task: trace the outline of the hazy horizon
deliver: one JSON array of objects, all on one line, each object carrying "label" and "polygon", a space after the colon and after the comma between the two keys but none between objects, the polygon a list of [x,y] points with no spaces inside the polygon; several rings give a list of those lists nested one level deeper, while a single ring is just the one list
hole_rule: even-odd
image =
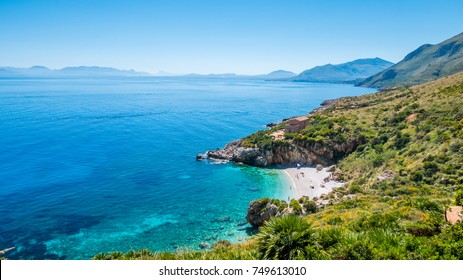
[{"label": "hazy horizon", "polygon": [[436,44],[461,32],[460,12],[463,7],[462,1],[403,1],[399,2],[327,1],[320,2],[298,1],[204,1],[198,2],[178,0],[170,1],[123,0],[111,1],[104,0],[96,1],[55,1],[1,0],[0,6],[0,61],[5,66],[18,67],[45,66],[51,69],[59,69],[71,66],[96,66],[139,71],[156,74],[160,71],[176,74],[209,74],[236,73],[242,75],[266,74],[279,69],[298,73],[318,65],[343,63],[357,59],[378,57],[393,62],[398,62],[409,52],[426,43]]}]

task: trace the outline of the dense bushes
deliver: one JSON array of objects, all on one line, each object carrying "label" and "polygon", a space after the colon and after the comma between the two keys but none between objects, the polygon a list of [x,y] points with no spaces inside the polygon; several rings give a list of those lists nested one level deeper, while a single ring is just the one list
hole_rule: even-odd
[{"label": "dense bushes", "polygon": [[291,215],[275,218],[266,223],[260,230],[256,237],[257,243],[257,249],[261,259],[270,260],[284,260],[307,259],[311,250],[307,250],[307,247],[313,244],[312,236],[314,232],[311,226],[299,216]]},{"label": "dense bushes", "polygon": [[463,206],[463,190],[460,190],[456,192],[455,199],[455,204],[459,206]]}]

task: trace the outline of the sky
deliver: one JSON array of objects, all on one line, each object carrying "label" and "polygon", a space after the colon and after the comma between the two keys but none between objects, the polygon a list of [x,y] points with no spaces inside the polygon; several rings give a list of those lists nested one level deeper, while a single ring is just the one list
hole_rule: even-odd
[{"label": "sky", "polygon": [[70,66],[102,66],[156,73],[162,71],[179,74],[196,73],[204,74],[213,73],[260,74],[282,69],[298,73],[317,65],[342,63],[360,58],[379,57],[394,62],[400,61],[405,55],[425,43],[435,44],[463,32],[463,0],[420,1],[414,0],[393,1],[327,0],[312,1],[308,0],[218,0],[214,1],[180,0],[0,0],[0,66],[26,67],[41,65],[54,69]]}]

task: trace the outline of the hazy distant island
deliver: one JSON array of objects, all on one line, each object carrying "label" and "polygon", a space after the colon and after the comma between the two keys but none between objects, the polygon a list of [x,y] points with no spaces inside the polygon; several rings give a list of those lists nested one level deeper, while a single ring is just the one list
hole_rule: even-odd
[{"label": "hazy distant island", "polygon": [[115,68],[107,67],[89,66],[67,67],[60,69],[54,70],[48,68],[44,66],[33,66],[29,68],[9,67],[0,67],[0,77],[105,77],[129,77],[146,76],[150,76],[150,74],[145,72],[140,72],[133,70],[120,70]]},{"label": "hazy distant island", "polygon": [[[152,253],[148,250],[125,253],[104,253],[97,255],[95,259],[391,259],[463,259],[463,114],[463,73],[459,59],[462,49],[461,34],[438,45],[422,47],[406,56],[404,60],[377,75],[366,79],[361,85],[384,86],[396,88],[358,97],[347,97],[325,102],[322,107],[304,116],[290,118],[229,144],[223,149],[217,149],[207,154],[212,158],[259,166],[276,166],[287,172],[295,188],[303,189],[299,198],[288,201],[265,198],[250,202],[246,219],[249,223],[259,228],[259,233],[245,243],[235,244],[221,240],[210,247],[205,243],[198,246],[209,250],[168,253]],[[408,61],[426,64],[414,68],[413,75],[406,71],[398,71]],[[379,78],[395,81],[392,83],[366,83]],[[384,74],[393,69],[394,78],[385,79]],[[429,74],[429,68],[433,68],[434,73],[447,73],[441,77]],[[422,57],[423,49],[437,50]],[[417,81],[428,81],[415,86],[407,86]],[[328,192],[319,192],[331,184]]]},{"label": "hazy distant island", "polygon": [[288,79],[296,76],[298,75],[294,73],[289,71],[283,70],[277,70],[267,74],[257,75],[241,75],[233,73],[215,74],[205,74],[207,75],[199,74],[191,74],[183,75],[180,77],[201,78],[205,78],[228,79],[252,79],[267,80]]}]

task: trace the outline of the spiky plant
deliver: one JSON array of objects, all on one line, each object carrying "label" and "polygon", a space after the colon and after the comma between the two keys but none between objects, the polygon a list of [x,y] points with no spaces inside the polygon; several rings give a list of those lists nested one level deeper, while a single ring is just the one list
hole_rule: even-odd
[{"label": "spiky plant", "polygon": [[260,230],[259,234],[256,236],[260,258],[270,260],[283,260],[306,259],[310,257],[309,248],[313,243],[313,237],[314,231],[311,225],[302,218],[294,215],[289,215],[272,219],[265,224]]}]

